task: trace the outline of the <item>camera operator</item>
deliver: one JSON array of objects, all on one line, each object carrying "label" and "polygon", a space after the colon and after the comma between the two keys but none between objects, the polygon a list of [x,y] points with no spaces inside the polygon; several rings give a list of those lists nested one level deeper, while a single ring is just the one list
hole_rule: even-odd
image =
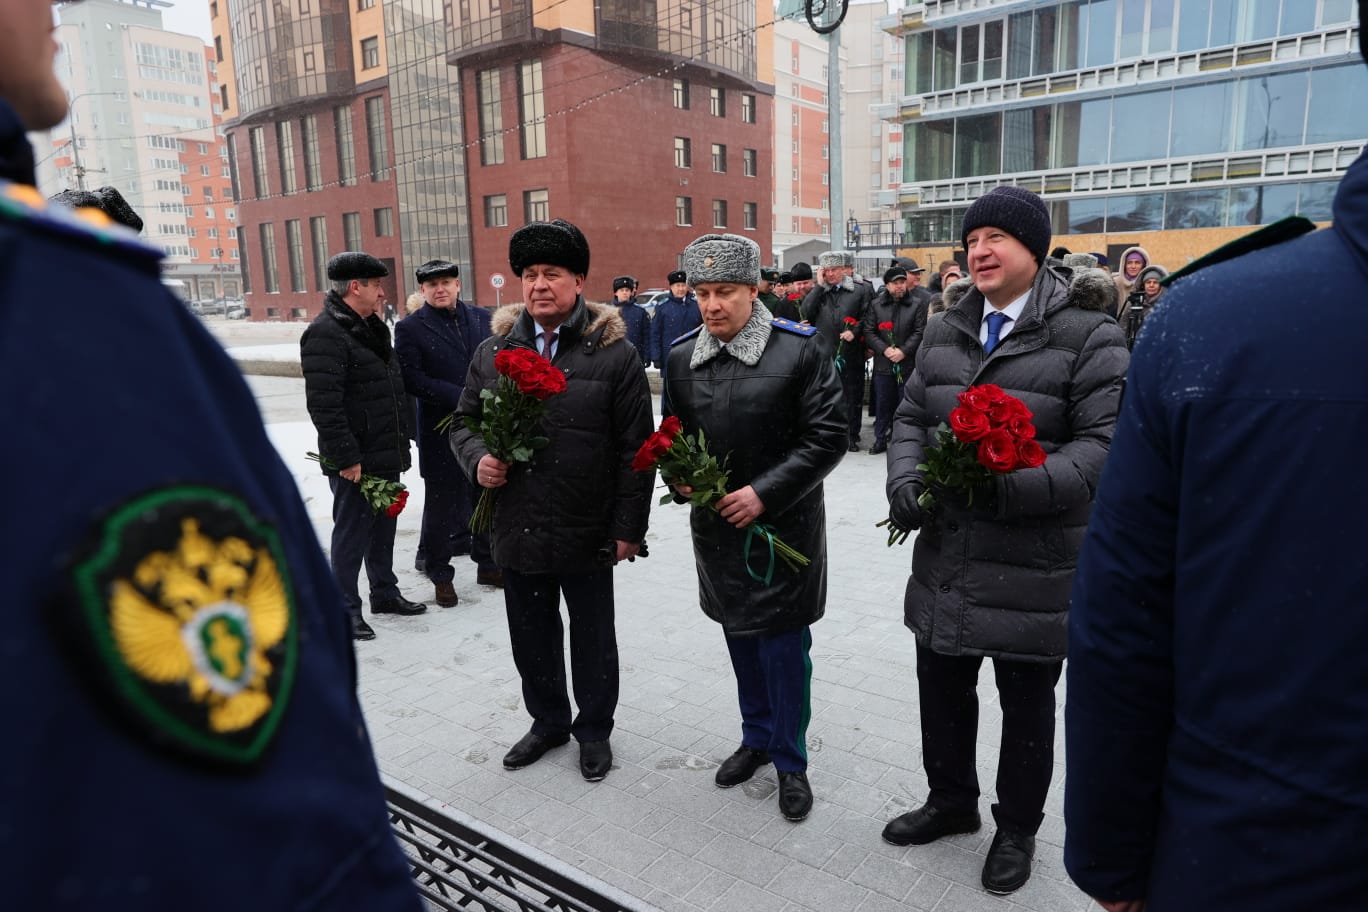
[{"label": "camera operator", "polygon": [[1128,348],[1133,348],[1143,322],[1164,292],[1161,282],[1168,274],[1167,270],[1157,264],[1145,267],[1136,277],[1133,291],[1125,298],[1119,320],[1125,335]]}]

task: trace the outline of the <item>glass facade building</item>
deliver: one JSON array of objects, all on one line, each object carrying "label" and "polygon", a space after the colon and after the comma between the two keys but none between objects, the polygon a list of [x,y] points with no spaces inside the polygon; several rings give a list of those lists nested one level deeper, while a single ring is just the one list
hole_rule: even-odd
[{"label": "glass facade building", "polygon": [[954,243],[962,211],[977,196],[999,183],[1015,183],[1039,192],[1049,201],[1056,235],[1251,227],[1295,213],[1327,221],[1335,184],[1368,139],[1368,70],[1358,53],[1359,25],[1353,0],[1074,0],[1046,4],[1029,0],[930,1],[906,7],[888,29],[905,38],[905,95],[890,114],[904,123],[904,182],[899,193],[907,245]]}]

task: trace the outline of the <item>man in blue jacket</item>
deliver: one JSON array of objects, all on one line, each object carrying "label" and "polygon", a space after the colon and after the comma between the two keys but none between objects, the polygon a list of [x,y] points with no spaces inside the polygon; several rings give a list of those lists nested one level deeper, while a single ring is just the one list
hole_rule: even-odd
[{"label": "man in blue jacket", "polygon": [[[1346,172],[1334,201],[1334,227],[1202,269],[1175,282],[1144,324],[1133,353],[1125,399],[1074,581],[1069,643],[1065,865],[1073,880],[1108,909],[1361,910],[1368,901],[1368,741],[1362,726],[1368,715],[1368,619],[1362,526],[1368,495],[1361,481],[1368,398],[1361,334],[1368,297],[1368,154]],[[1287,293],[1265,277],[1293,271],[1303,276],[1296,315],[1287,314]]]},{"label": "man in blue jacket", "polygon": [[613,293],[614,301],[626,326],[627,339],[636,350],[644,366],[650,364],[650,315],[637,304],[635,294],[638,283],[633,276],[616,276],[613,281]]},{"label": "man in blue jacket", "polygon": [[434,599],[439,606],[450,607],[459,603],[451,560],[455,554],[469,554],[477,567],[476,584],[502,586],[502,575],[493,561],[487,534],[472,535],[468,525],[477,494],[472,483],[461,470],[450,445],[448,433],[437,429],[438,424],[454,413],[462,393],[471,358],[479,343],[490,335],[490,314],[460,301],[460,267],[451,261],[431,260],[415,269],[415,278],[426,303],[395,326],[395,344],[405,389],[417,399],[419,465],[424,481],[425,498],[422,521],[422,539],[425,544],[425,572],[434,584]]},{"label": "man in blue jacket", "polygon": [[52,6],[45,0],[0,0],[0,263],[15,301],[44,300],[63,277],[80,277],[100,298],[75,296],[62,305],[81,331],[55,333],[49,311],[17,305],[0,310],[0,375],[6,389],[0,471],[14,489],[0,520],[5,585],[0,700],[6,722],[5,750],[0,753],[0,873],[6,910],[136,909],[142,912],[336,910],[418,911],[421,905],[387,821],[383,793],[356,693],[356,664],[341,601],[291,474],[268,438],[252,394],[236,366],[197,320],[159,282],[162,253],[94,210],[47,205],[36,189],[27,130],[48,130],[66,118],[66,96],[53,73]]},{"label": "man in blue jacket", "polygon": [[651,359],[660,371],[662,384],[661,405],[662,416],[670,414],[668,391],[666,384],[666,363],[672,342],[702,324],[698,303],[687,283],[687,275],[682,269],[668,274],[670,296],[658,303],[651,324]]}]

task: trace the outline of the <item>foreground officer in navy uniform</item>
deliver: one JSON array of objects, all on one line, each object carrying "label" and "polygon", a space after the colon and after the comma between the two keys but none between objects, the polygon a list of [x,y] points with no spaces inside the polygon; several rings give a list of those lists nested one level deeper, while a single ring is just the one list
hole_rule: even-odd
[{"label": "foreground officer in navy uniform", "polygon": [[6,593],[0,687],[7,739],[0,760],[0,871],[5,909],[89,909],[216,912],[356,909],[415,912],[421,907],[390,829],[356,691],[354,656],[336,589],[293,480],[265,433],[252,394],[224,350],[159,283],[160,253],[97,213],[46,206],[33,184],[32,155],[23,131],[48,129],[66,116],[65,96],[52,74],[51,7],[45,0],[0,0],[0,258],[15,302],[42,300],[59,276],[78,276],[101,291],[100,302],[72,301],[82,331],[54,333],[49,311],[27,305],[0,312],[0,371],[6,386],[0,472],[42,497],[12,501],[0,515]]},{"label": "foreground officer in navy uniform", "polygon": [[[815,328],[775,319],[757,299],[760,247],[742,236],[709,234],[698,238],[684,250],[685,267],[700,304],[704,326],[672,347],[668,374],[670,400],[686,434],[702,430],[714,455],[730,454],[730,491],[714,508],[693,507],[691,520],[701,605],[706,615],[721,623],[737,680],[742,726],[742,746],[720,765],[714,780],[723,789],[742,783],[772,760],[778,773],[780,812],[790,821],[800,821],[809,814],[813,796],[807,778],[806,728],[810,716],[811,624],[824,615],[827,587],[824,480],[846,453],[847,435],[841,383],[831,360],[815,336]],[[749,527],[759,520],[772,527],[776,535],[812,561],[796,573],[781,563],[774,567],[765,538]],[[685,497],[692,489],[676,487]]]},{"label": "foreground officer in navy uniform", "polygon": [[334,497],[330,557],[356,639],[374,639],[375,633],[363,617],[357,581],[363,560],[369,581],[371,613],[409,615],[423,613],[427,606],[409,601],[400,594],[393,566],[393,547],[397,518],[373,509],[361,492],[360,481],[363,474],[395,481],[410,467],[408,412],[399,359],[393,355],[388,329],[378,315],[386,297],[380,281],[389,271],[377,258],[361,252],[343,252],[331,258],[326,267],[331,285],[323,309],[301,336],[300,345],[308,411],[318,434],[318,451]]},{"label": "foreground officer in navy uniform", "polygon": [[448,434],[437,430],[437,425],[456,410],[476,347],[490,335],[490,313],[460,301],[460,270],[456,263],[433,259],[416,268],[415,279],[427,304],[405,317],[395,328],[395,349],[401,364],[405,389],[417,399],[417,436],[420,470],[426,486],[422,523],[422,541],[426,543],[425,571],[434,584],[437,605],[448,607],[458,604],[451,559],[454,554],[469,554],[477,566],[477,584],[502,586],[502,574],[494,563],[487,534],[473,535],[468,526],[477,493],[461,469],[450,447]]}]

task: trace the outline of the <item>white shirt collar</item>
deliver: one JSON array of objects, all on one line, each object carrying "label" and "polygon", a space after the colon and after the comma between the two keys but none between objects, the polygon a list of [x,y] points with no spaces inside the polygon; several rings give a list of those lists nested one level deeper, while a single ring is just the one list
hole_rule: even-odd
[{"label": "white shirt collar", "polygon": [[[1010,318],[1002,327],[999,333],[999,342],[1009,334],[1016,326],[1020,319],[1030,295],[1030,289],[1028,291],[1015,299],[1000,311]],[[985,299],[980,328],[980,343],[986,343],[988,331],[987,316],[998,311]]]}]

